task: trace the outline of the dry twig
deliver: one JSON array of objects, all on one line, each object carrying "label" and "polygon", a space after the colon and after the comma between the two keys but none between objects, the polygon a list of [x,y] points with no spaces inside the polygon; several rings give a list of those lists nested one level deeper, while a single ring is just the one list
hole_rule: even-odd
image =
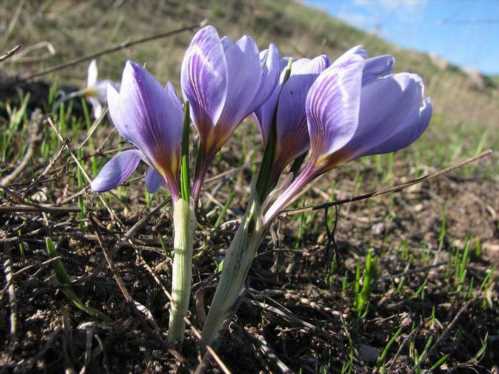
[{"label": "dry twig", "polygon": [[0,207],[0,213],[11,213],[16,212],[14,213],[25,212],[36,212],[57,213],[73,213],[80,212],[81,208],[73,206],[66,207],[62,207],[46,205],[4,205]]},{"label": "dry twig", "polygon": [[9,288],[13,283],[14,280],[19,276],[25,272],[34,268],[39,267],[38,271],[44,267],[52,263],[61,259],[61,256],[56,256],[38,264],[29,265],[13,273],[9,280],[6,283],[5,287],[1,290],[0,291],[0,301],[2,300],[3,296],[3,295]]},{"label": "dry twig", "polygon": [[277,355],[274,351],[269,345],[264,336],[256,333],[252,333],[246,328],[245,330],[248,335],[253,338],[258,345],[260,350],[262,354],[275,364],[281,373],[294,373]]},{"label": "dry twig", "polygon": [[14,340],[17,332],[17,302],[14,284],[13,281],[14,279],[12,267],[12,262],[8,249],[4,253],[6,257],[3,264],[5,274],[5,278],[7,286],[7,290],[9,298],[10,317],[9,320],[10,324],[9,329],[9,333]]},{"label": "dry twig", "polygon": [[146,214],[129,229],[125,234],[121,242],[125,242],[134,237],[137,233],[147,222],[150,217],[157,213],[160,209],[166,205],[166,202],[161,202],[154,208],[148,213]]},{"label": "dry twig", "polygon": [[476,156],[462,161],[443,169],[433,173],[427,174],[423,176],[398,185],[364,194],[355,196],[351,198],[329,202],[313,206],[296,209],[286,210],[282,211],[280,215],[287,216],[299,214],[306,212],[324,209],[330,207],[368,199],[379,196],[401,191],[409,187],[438,177],[448,173],[464,166],[488,157],[492,155],[493,151],[491,150],[487,150]]},{"label": "dry twig", "polygon": [[8,51],[4,54],[0,56],[0,62],[4,61],[11,57],[21,49],[22,45],[20,44],[18,45],[17,45]]},{"label": "dry twig", "polygon": [[447,337],[450,332],[456,324],[461,316],[471,305],[477,298],[472,298],[463,305],[456,314],[450,323],[446,327],[445,329],[440,335],[431,348],[424,352],[422,357],[419,359],[419,363],[423,364],[427,359],[427,358],[431,356],[436,349]]},{"label": "dry twig", "polygon": [[68,62],[56,65],[38,72],[29,75],[21,78],[21,81],[26,81],[43,76],[56,71],[62,70],[75,65],[92,60],[101,56],[119,51],[132,46],[168,37],[187,31],[191,31],[203,26],[207,22],[204,20],[193,25],[187,26],[174,30],[152,35],[138,39],[123,42],[114,46]]}]

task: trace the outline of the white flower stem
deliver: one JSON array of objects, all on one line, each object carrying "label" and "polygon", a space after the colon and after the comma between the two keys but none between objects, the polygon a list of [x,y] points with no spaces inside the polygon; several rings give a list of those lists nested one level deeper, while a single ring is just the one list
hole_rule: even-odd
[{"label": "white flower stem", "polygon": [[180,198],[174,202],[174,212],[173,216],[174,230],[174,253],[172,283],[172,295],[169,324],[168,339],[169,343],[175,343],[182,342],[184,337],[185,325],[184,319],[188,311],[191,291],[192,279],[192,263],[193,241],[193,233],[195,222],[194,212],[188,201]]},{"label": "white flower stem", "polygon": [[241,223],[229,248],[224,260],[222,273],[206,320],[203,327],[202,338],[202,344],[207,345],[211,345],[216,339],[223,326],[224,322],[229,316],[243,288],[250,267],[263,238],[264,228],[261,224],[261,219],[259,210],[256,203],[252,203],[247,214]]}]

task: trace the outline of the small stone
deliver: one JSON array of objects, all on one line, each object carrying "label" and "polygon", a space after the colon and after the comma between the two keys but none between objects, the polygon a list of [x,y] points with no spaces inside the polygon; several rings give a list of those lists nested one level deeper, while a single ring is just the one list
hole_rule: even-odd
[{"label": "small stone", "polygon": [[42,187],[39,191],[35,192],[31,197],[31,199],[37,202],[45,202],[48,200],[47,197],[47,189],[46,187]]},{"label": "small stone", "polygon": [[370,363],[371,362],[375,362],[377,359],[379,355],[380,350],[377,348],[369,345],[363,344],[362,343],[359,347],[359,357],[362,361]]},{"label": "small stone", "polygon": [[371,231],[372,231],[374,235],[380,235],[384,232],[385,228],[384,223],[382,222],[375,224],[371,227]]},{"label": "small stone", "polygon": [[499,265],[499,243],[497,242],[486,242],[482,244],[482,248],[484,252],[486,258],[493,263],[497,265]]},{"label": "small stone", "polygon": [[419,193],[422,189],[422,185],[420,184],[416,184],[407,188],[407,192],[413,194]]},{"label": "small stone", "polygon": [[417,204],[413,206],[413,210],[416,212],[420,212],[424,209],[424,205],[422,204]]}]

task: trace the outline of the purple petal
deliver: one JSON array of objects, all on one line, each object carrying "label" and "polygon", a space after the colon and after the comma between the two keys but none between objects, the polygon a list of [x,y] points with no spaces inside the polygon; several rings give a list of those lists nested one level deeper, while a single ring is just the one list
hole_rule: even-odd
[{"label": "purple petal", "polygon": [[[281,58],[279,63],[280,79],[279,83],[275,85],[273,91],[263,103],[255,110],[253,118],[256,122],[258,126],[263,139],[263,143],[266,144],[267,143],[270,130],[276,109],[278,100],[282,87],[282,81],[284,77],[284,70],[288,63],[289,58]],[[261,58],[267,58],[262,56],[268,53],[268,50],[260,52]]]},{"label": "purple petal", "polygon": [[248,36],[243,36],[237,43],[233,43],[230,39],[224,38],[225,53],[227,64],[228,82],[227,89],[227,98],[218,122],[216,125],[218,149],[222,145],[231,134],[237,125],[243,121],[245,117],[252,113],[255,109],[252,105],[263,78],[258,49],[254,40]]},{"label": "purple petal", "polygon": [[309,144],[309,140],[306,117],[305,106],[307,94],[313,83],[317,78],[330,64],[328,57],[324,54],[313,59],[300,59],[294,62],[291,67],[291,74],[289,78],[282,88],[279,98],[277,113],[277,158],[281,159],[281,162],[285,163],[297,157],[308,149]]},{"label": "purple petal", "polygon": [[333,66],[339,67],[345,64],[350,64],[351,60],[360,58],[364,60],[366,60],[368,56],[367,52],[363,47],[359,45],[352,48],[343,54],[333,62]]},{"label": "purple petal", "polygon": [[318,75],[321,73],[331,65],[330,59],[327,55],[323,54],[316,57],[312,59],[305,58],[301,58],[297,60],[292,63],[292,67],[291,76],[298,75],[300,76],[305,75]]},{"label": "purple petal", "polygon": [[[176,108],[175,111],[178,112],[182,112],[183,110],[183,106],[175,91],[175,89],[172,83],[168,81],[165,87],[166,91],[172,105]],[[180,130],[183,131],[183,129]]]},{"label": "purple petal", "polygon": [[431,116],[431,104],[424,97],[424,88],[421,78],[414,74],[400,73],[376,80],[362,88],[362,93],[359,125],[353,138],[344,148],[342,157],[353,159],[365,155],[395,151],[408,145],[418,138],[427,127]]},{"label": "purple petal", "polygon": [[147,190],[151,193],[155,193],[161,186],[165,186],[165,181],[163,177],[152,167],[149,167],[146,173],[145,178],[145,182]]},{"label": "purple petal", "polygon": [[108,191],[116,187],[125,182],[136,169],[141,159],[141,153],[136,150],[127,150],[117,154],[106,163],[97,176],[91,183],[91,189],[96,192],[103,192]]},{"label": "purple petal", "polygon": [[276,46],[271,43],[268,49],[261,52],[260,55],[260,62],[262,69],[262,76],[258,90],[257,88],[257,93],[252,103],[252,109],[257,108],[263,104],[275,90],[281,73],[284,67],[282,65],[283,60],[281,60],[279,52]]},{"label": "purple petal", "polygon": [[223,46],[219,36],[216,30],[213,26],[206,26],[197,32],[185,54],[182,64],[181,73],[181,84],[184,95],[190,104],[192,118],[200,133],[207,137],[211,129],[218,121],[223,109],[227,95],[228,77],[228,68]]},{"label": "purple petal", "polygon": [[156,79],[144,69],[135,63],[127,62],[123,75],[121,86],[119,95],[113,88],[108,87],[108,101],[110,109],[111,117],[120,134],[140,149],[149,163],[166,175],[177,175],[178,165],[183,123],[183,113],[178,101],[173,99],[171,91],[162,87]]},{"label": "purple petal", "polygon": [[395,57],[388,55],[383,55],[367,59],[365,65],[363,76],[363,86],[375,79],[381,77],[385,76],[392,73],[393,66],[395,62]]},{"label": "purple petal", "polygon": [[430,98],[426,98],[423,102],[423,106],[418,113],[414,113],[411,118],[407,118],[404,126],[400,128],[390,137],[378,146],[370,149],[367,154],[378,154],[392,152],[402,149],[408,146],[418,139],[426,129],[430,122],[432,114],[432,107]]},{"label": "purple petal", "polygon": [[279,212],[298,198],[300,194],[309,182],[310,182],[318,175],[313,163],[307,163],[304,168],[297,177],[293,181],[278,197],[271,205],[264,214],[264,218],[263,221],[265,225],[271,222],[274,217],[279,214]]},{"label": "purple petal", "polygon": [[272,123],[278,100],[280,91],[280,87],[276,87],[275,89],[265,102],[254,112],[252,118],[257,124],[261,134],[264,144],[267,144],[268,139]]},{"label": "purple petal", "polygon": [[310,60],[305,58],[300,59],[292,63],[291,70],[291,74],[289,78],[282,88],[279,99],[277,117],[278,129],[278,137],[279,139],[287,133],[292,132],[303,123],[306,128],[305,109],[305,103],[307,94],[310,88],[320,73],[326,69],[329,65],[329,61],[327,56],[323,55]]},{"label": "purple petal", "polygon": [[317,159],[326,157],[345,145],[353,136],[358,126],[361,91],[362,73],[365,61],[361,54],[348,52],[348,56],[340,57],[341,63],[336,62],[319,76],[310,89],[306,101],[306,110],[311,146],[311,157]]}]

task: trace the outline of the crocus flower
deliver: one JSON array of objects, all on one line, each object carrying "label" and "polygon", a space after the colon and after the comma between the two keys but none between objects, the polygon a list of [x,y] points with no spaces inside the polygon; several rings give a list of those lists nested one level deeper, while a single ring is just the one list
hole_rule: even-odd
[{"label": "crocus flower", "polygon": [[418,138],[428,126],[432,112],[431,100],[424,96],[424,86],[420,77],[414,74],[404,73],[392,74],[394,59],[390,56],[381,56],[369,59],[365,50],[360,47],[355,47],[343,55],[319,76],[310,89],[306,99],[306,113],[310,143],[309,159],[298,176],[270,207],[265,214],[264,222],[268,223],[282,208],[289,204],[310,181],[338,165],[365,155],[393,152],[408,146]]},{"label": "crocus flower", "polygon": [[226,142],[236,127],[262,104],[272,92],[277,82],[280,71],[280,60],[278,50],[272,43],[269,47],[267,53],[260,55],[257,45],[251,37],[245,35],[235,43],[228,37],[220,38],[214,26],[206,26],[196,33],[185,54],[181,70],[181,84],[184,95],[190,104],[192,118],[200,137],[199,160],[196,166],[193,189],[193,197],[197,197],[208,166],[213,159],[216,153]]},{"label": "crocus flower", "polygon": [[164,87],[149,73],[136,63],[127,62],[122,76],[121,87],[119,93],[113,86],[108,86],[107,91],[108,104],[111,118],[120,135],[133,145],[134,149],[125,150],[114,156],[102,169],[98,175],[91,183],[92,190],[99,192],[108,191],[125,182],[136,169],[141,161],[145,162],[149,167],[145,178],[146,186],[150,192],[154,192],[162,185],[166,185],[170,191],[173,199],[177,199],[179,195],[179,165],[183,124],[183,114],[182,105],[175,93],[173,86],[169,83]]},{"label": "crocus flower", "polygon": [[90,62],[88,69],[87,82],[87,87],[82,91],[85,98],[89,101],[92,106],[92,110],[94,118],[100,118],[103,111],[103,107],[106,103],[107,95],[107,88],[109,85],[117,89],[119,88],[119,83],[109,80],[98,80],[98,72],[97,63],[95,59]]},{"label": "crocus flower", "polygon": [[292,62],[290,75],[284,83],[284,77],[288,59],[281,59],[281,75],[279,83],[266,101],[255,111],[254,116],[259,127],[265,145],[267,144],[272,126],[275,125],[275,153],[272,168],[272,179],[277,179],[285,167],[293,160],[307,151],[309,146],[309,139],[305,109],[305,103],[308,91],[314,81],[330,64],[329,58],[324,54],[313,59],[302,58]]}]

